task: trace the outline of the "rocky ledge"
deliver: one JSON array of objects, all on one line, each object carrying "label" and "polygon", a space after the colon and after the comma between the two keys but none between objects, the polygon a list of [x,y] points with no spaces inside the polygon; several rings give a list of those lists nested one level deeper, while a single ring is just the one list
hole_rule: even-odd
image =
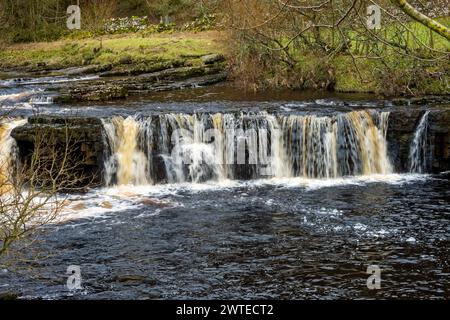
[{"label": "rocky ledge", "polygon": [[[428,159],[427,172],[436,173],[450,170],[450,105],[442,105],[431,108],[420,108],[398,107],[391,111],[389,119],[389,125],[387,134],[388,148],[388,154],[395,168],[395,172],[409,172],[409,152],[417,127],[426,111],[429,109],[426,152]],[[28,124],[14,129],[12,133],[18,144],[22,161],[26,161],[33,149],[35,138],[36,129],[47,129],[56,139],[57,143],[62,144],[68,131],[70,136],[84,175],[89,178],[90,183],[97,185],[103,183],[102,179],[104,167],[104,160],[105,152],[108,148],[105,143],[102,123],[100,119],[91,117],[71,117],[67,118],[55,116],[35,116],[28,119]],[[155,166],[153,170],[160,181],[165,180],[162,160],[157,156],[152,161]]]},{"label": "rocky ledge", "polygon": [[161,61],[142,63],[134,63],[130,61],[123,61],[121,65],[91,66],[58,70],[57,73],[71,76],[76,75],[96,74],[100,77],[96,79],[74,82],[70,86],[62,85],[55,88],[58,93],[55,99],[58,102],[95,101],[103,101],[150,94],[154,92],[175,90],[200,86],[212,85],[226,80],[228,75],[225,59],[221,54],[210,54],[204,56],[183,58],[170,61]]},{"label": "rocky ledge", "polygon": [[[102,184],[103,150],[104,150],[103,135],[103,128],[101,120],[97,118],[79,117],[69,117],[47,116],[31,116],[26,124],[16,128],[11,132],[11,136],[15,139],[19,148],[19,158],[22,163],[29,163],[31,156],[37,145],[45,146],[44,154],[53,152],[61,154],[67,154],[68,158],[67,168],[74,171],[71,173],[79,179],[78,185],[74,186],[77,191],[82,191],[85,187],[92,186],[97,186]],[[68,153],[64,152],[66,145],[68,148]],[[41,143],[44,138],[46,143]]]},{"label": "rocky ledge", "polygon": [[409,169],[409,157],[410,147],[413,141],[415,131],[426,111],[429,110],[427,135],[425,152],[427,159],[427,172],[434,173],[446,171],[450,170],[450,105],[442,105],[438,107],[426,108],[400,107],[390,113],[389,122],[389,126],[387,136],[389,156],[394,165],[396,172],[407,172]]}]

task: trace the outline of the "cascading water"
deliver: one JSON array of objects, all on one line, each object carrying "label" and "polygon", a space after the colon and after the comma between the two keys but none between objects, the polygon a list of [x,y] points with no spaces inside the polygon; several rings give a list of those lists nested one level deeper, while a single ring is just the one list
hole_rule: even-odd
[{"label": "cascading water", "polygon": [[423,173],[426,171],[428,163],[428,149],[427,145],[428,133],[428,119],[430,111],[426,111],[422,117],[417,127],[410,147],[409,162],[409,169],[411,173]]},{"label": "cascading water", "polygon": [[147,149],[152,146],[145,146],[141,145],[138,149],[139,137],[140,134],[145,134],[145,124],[140,123],[131,117],[125,119],[120,117],[114,117],[109,122],[103,121],[106,139],[110,147],[108,159],[105,165],[105,181],[108,186],[114,183],[121,185],[131,184],[136,185],[149,184],[148,160],[142,149]]},{"label": "cascading water", "polygon": [[14,139],[10,135],[11,131],[16,127],[25,124],[27,120],[19,119],[7,119],[0,123],[0,195],[7,191],[9,187],[9,177],[11,173],[11,169],[15,161],[16,152],[14,150],[16,143]]},{"label": "cascading water", "polygon": [[106,155],[105,170],[105,179],[107,184],[145,184],[166,181],[170,183],[185,182],[200,182],[210,180],[262,178],[266,177],[283,178],[287,177],[330,178],[353,175],[388,174],[393,172],[387,153],[386,137],[389,113],[367,110],[347,113],[329,117],[322,117],[311,115],[271,115],[267,113],[166,114],[147,117],[116,117],[104,121],[105,137],[110,147]]},{"label": "cascading water", "polygon": [[[218,115],[209,116],[205,115],[195,115],[189,116],[177,114],[167,114],[159,117],[159,123],[163,129],[162,133],[163,151],[166,153],[162,155],[164,161],[169,182],[183,182],[188,180],[194,182],[198,182],[209,179],[214,179],[221,180],[226,176],[223,168],[222,153],[223,149],[222,120]],[[217,138],[210,144],[213,135]],[[187,173],[184,168],[187,164]],[[171,149],[170,143],[174,144]],[[171,150],[170,155],[167,151]]]}]

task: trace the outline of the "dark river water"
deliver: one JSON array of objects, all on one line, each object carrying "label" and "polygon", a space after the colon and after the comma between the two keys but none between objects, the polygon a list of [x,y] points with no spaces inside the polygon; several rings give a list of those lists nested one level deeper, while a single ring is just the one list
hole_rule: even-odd
[{"label": "dark river water", "polygon": [[[7,258],[5,270],[0,268],[0,292],[15,292],[22,298],[45,299],[279,299],[450,298],[450,174],[444,173],[437,175],[393,174],[323,180],[309,180],[300,178],[250,181],[223,181],[219,183],[157,185],[140,187],[117,187],[93,190],[85,195],[69,195],[73,207],[62,222],[46,227],[40,241],[32,244],[21,255]],[[203,89],[154,96],[151,106],[138,99],[122,104],[55,106],[41,91],[41,84],[33,82],[24,87],[12,85],[5,79],[0,95],[3,108],[24,115],[31,115],[38,111],[46,113],[79,112],[96,116],[143,112],[152,108],[163,112],[205,108],[213,112],[224,109],[258,106],[289,109],[320,106],[322,112],[380,106],[385,102],[366,103],[368,96],[325,96],[315,93],[279,93],[256,97],[245,97],[253,103],[245,103],[227,88]],[[74,291],[67,288],[67,268],[74,265],[80,267],[82,288]],[[368,290],[368,267],[377,265],[381,271],[381,289]],[[29,98],[37,95],[38,103],[34,105]]]},{"label": "dark river water", "polygon": [[[126,299],[233,299],[237,298],[254,299],[416,298],[450,298],[450,194],[448,173],[434,176],[393,175],[379,178],[358,178],[329,181],[274,181],[234,182],[229,185],[181,185],[140,188],[131,196],[129,190],[120,192],[137,199],[153,199],[151,203],[134,203],[123,210],[76,219],[48,228],[44,241],[33,250],[49,256],[23,264],[15,271],[3,272],[0,276],[0,290],[17,291],[25,298]],[[82,290],[68,291],[66,270],[69,265],[79,265],[82,277]],[[368,265],[378,265],[381,269],[381,289],[372,291],[367,288]],[[97,192],[95,198],[109,191]]]}]

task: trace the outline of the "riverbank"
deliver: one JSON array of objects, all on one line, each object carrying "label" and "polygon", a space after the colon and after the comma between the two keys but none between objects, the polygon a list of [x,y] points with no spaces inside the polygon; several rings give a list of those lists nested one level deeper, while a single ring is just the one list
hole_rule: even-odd
[{"label": "riverbank", "polygon": [[[340,44],[335,31],[321,30],[318,34],[299,37],[280,36],[276,39],[265,38],[256,33],[250,36],[244,31],[235,35],[235,40],[241,44],[236,46],[233,66],[235,77],[241,86],[262,90],[269,88],[288,88],[300,90],[311,89],[319,89],[350,93],[373,93],[386,97],[437,95],[450,95],[450,63],[450,42],[436,34],[417,22],[394,22],[366,36],[357,27],[348,29],[347,42]],[[450,17],[438,18],[443,25],[450,25]]]},{"label": "riverbank", "polygon": [[74,67],[90,66],[94,65],[99,67],[91,71],[112,71],[111,74],[131,74],[135,72],[153,70],[155,64],[171,63],[175,65],[189,62],[195,65],[201,62],[199,57],[210,54],[223,54],[225,50],[221,38],[221,32],[210,31],[197,33],[184,32],[154,34],[144,37],[134,33],[105,36],[96,38],[72,39],[65,39],[53,42],[45,42],[7,45],[0,50],[0,69],[4,72],[8,71],[29,72],[45,72]]},{"label": "riverbank", "polygon": [[[357,59],[348,54],[341,53],[330,58],[314,52],[297,53],[297,62],[288,68],[284,63],[275,60],[268,63],[262,63],[256,53],[250,55],[239,52],[238,45],[232,46],[233,40],[226,31],[207,31],[205,32],[179,32],[152,34],[144,37],[136,33],[113,35],[96,38],[88,38],[76,40],[70,39],[48,42],[9,45],[0,50],[0,74],[12,72],[20,76],[69,76],[94,75],[100,78],[77,82],[72,87],[61,88],[58,100],[63,101],[103,101],[124,98],[130,96],[197,86],[209,85],[227,80],[237,87],[249,91],[260,91],[271,89],[289,88],[295,90],[325,90],[349,93],[373,93],[388,97],[434,95],[450,95],[449,79],[450,67],[447,60],[440,59],[427,61],[419,61],[407,55],[397,56],[382,60],[361,57]],[[448,50],[446,43],[436,42],[440,50]],[[8,74],[2,77],[12,77]]]},{"label": "riverbank", "polygon": [[82,77],[68,86],[62,85],[51,89],[57,91],[56,100],[64,102],[83,101],[106,101],[151,93],[212,84],[225,80],[227,76],[223,44],[220,32],[212,32],[156,34],[144,37],[132,34],[109,36],[76,40],[67,39],[49,43],[19,44],[9,46],[0,52],[0,70],[4,72],[14,72],[12,85],[23,85],[28,77],[61,77],[47,80],[53,84],[66,82],[67,78]]}]

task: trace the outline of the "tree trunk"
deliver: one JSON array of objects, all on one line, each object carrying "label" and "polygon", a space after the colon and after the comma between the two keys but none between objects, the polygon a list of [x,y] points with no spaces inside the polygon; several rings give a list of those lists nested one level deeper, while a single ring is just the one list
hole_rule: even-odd
[{"label": "tree trunk", "polygon": [[423,14],[411,5],[405,0],[390,0],[395,4],[403,11],[412,18],[417,21],[434,31],[445,38],[450,41],[450,29],[436,21]]}]

